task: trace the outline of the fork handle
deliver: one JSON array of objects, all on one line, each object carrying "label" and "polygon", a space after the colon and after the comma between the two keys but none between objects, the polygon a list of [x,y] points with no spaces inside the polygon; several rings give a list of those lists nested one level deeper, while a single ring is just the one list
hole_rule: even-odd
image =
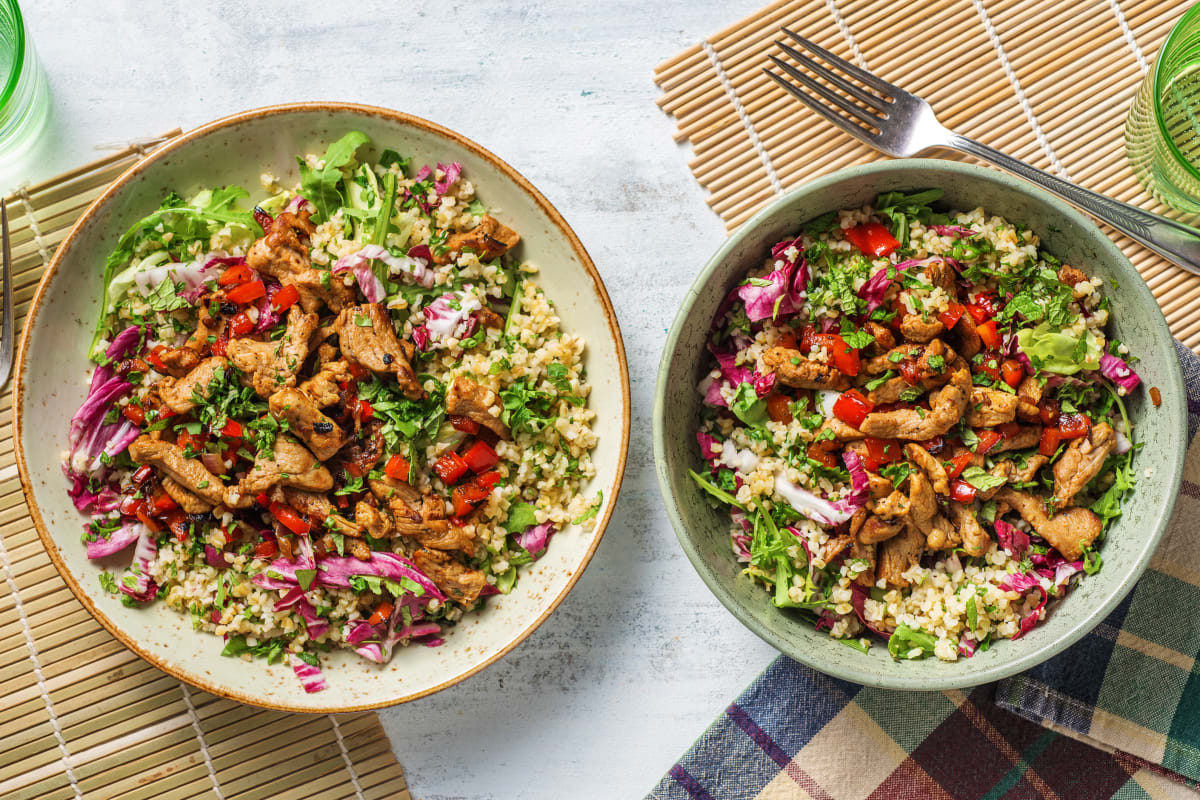
[{"label": "fork handle", "polygon": [[1059,178],[979,142],[952,132],[947,146],[979,158],[1038,185],[1132,238],[1169,260],[1192,273],[1200,275],[1200,231],[1177,221],[1110,198]]}]

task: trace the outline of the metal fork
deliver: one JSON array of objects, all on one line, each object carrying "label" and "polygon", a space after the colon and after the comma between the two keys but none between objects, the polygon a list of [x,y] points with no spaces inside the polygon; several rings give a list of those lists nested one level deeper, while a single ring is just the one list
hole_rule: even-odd
[{"label": "metal fork", "polygon": [[[913,157],[935,148],[947,148],[965,152],[1036,184],[1122,232],[1190,272],[1200,275],[1200,230],[1075,185],[981,143],[947,129],[939,121],[928,102],[839,57],[784,27],[780,31],[812,55],[808,55],[778,39],[774,43],[794,60],[830,85],[824,85],[794,66],[771,54],[772,62],[805,89],[764,67],[764,72],[811,109],[846,132],[893,157]],[[813,55],[830,65],[832,69],[818,62]],[[832,85],[846,94],[832,91]]]}]

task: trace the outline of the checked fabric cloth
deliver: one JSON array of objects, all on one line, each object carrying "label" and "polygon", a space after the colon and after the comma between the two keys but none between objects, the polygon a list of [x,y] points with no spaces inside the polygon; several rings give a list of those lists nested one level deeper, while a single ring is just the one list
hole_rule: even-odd
[{"label": "checked fabric cloth", "polygon": [[[1112,614],[1075,646],[1031,671],[998,683],[961,691],[914,693],[870,688],[839,681],[781,656],[724,712],[669,771],[647,800],[927,800],[1024,800],[1029,797],[1074,800],[1132,800],[1139,798],[1200,800],[1200,592],[1200,444],[1190,447],[1180,496],[1168,531],[1146,574]],[[1187,388],[1189,437],[1200,424],[1200,358],[1176,344]]]}]

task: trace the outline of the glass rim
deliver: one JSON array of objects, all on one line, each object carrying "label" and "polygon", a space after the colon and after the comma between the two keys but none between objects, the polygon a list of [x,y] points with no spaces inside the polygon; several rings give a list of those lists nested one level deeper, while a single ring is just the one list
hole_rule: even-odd
[{"label": "glass rim", "polygon": [[1165,142],[1169,151],[1177,162],[1195,178],[1200,179],[1200,171],[1185,158],[1168,131],[1162,112],[1160,100],[1160,80],[1163,76],[1165,60],[1162,55],[1174,44],[1177,35],[1182,35],[1181,31],[1196,17],[1200,17],[1200,3],[1197,3],[1185,12],[1169,32],[1161,47],[1152,73],[1151,104],[1156,125],[1161,137]]}]

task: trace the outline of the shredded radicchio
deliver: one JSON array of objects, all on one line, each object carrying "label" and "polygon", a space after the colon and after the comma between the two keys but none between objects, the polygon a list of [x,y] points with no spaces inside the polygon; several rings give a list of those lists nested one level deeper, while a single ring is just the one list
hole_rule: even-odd
[{"label": "shredded radicchio", "polygon": [[772,255],[776,260],[776,268],[764,278],[753,278],[738,288],[737,293],[745,304],[747,316],[752,322],[798,313],[804,303],[804,293],[809,277],[807,265],[803,255],[802,239],[798,237],[794,240],[788,240],[778,243],[772,250]]}]

